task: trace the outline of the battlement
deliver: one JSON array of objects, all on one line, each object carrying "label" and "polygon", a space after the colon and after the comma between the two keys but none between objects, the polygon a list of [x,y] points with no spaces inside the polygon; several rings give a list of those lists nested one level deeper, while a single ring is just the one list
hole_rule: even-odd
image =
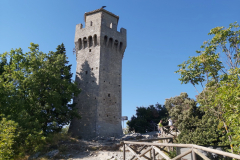
[{"label": "battlement", "polygon": [[108,11],[102,8],[99,9],[85,13],[84,17],[85,23],[85,28],[84,28],[82,23],[76,25],[75,40],[74,39],[75,45],[75,47],[77,51],[83,51],[89,48],[89,52],[93,51],[91,49],[96,47],[99,46],[104,48],[108,48],[112,49],[112,51],[120,52],[124,53],[126,46],[126,29],[122,28],[118,32],[117,30],[117,26],[119,18],[119,17]]},{"label": "battlement", "polygon": [[92,11],[88,12],[87,11],[84,15],[84,19],[86,23],[86,20],[87,16],[98,13],[99,12],[104,12],[112,16],[113,18],[114,16],[117,20],[118,23],[119,18],[120,17],[102,8]]},{"label": "battlement", "polygon": [[111,30],[117,31],[117,27],[119,19],[119,16],[117,16],[114,14],[102,8],[89,12],[86,12],[84,15],[85,26],[84,28],[82,23],[81,25],[81,23],[76,26],[76,29],[82,29],[86,28],[93,27],[108,26],[106,27],[113,29]]}]

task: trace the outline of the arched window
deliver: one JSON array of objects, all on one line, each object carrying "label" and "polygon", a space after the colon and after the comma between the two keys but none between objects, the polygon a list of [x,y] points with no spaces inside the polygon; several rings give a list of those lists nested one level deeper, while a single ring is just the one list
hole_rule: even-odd
[{"label": "arched window", "polygon": [[106,47],[108,38],[107,36],[104,36],[104,44]]},{"label": "arched window", "polygon": [[124,43],[120,42],[120,52],[122,50],[123,44]]},{"label": "arched window", "polygon": [[87,38],[85,36],[83,39],[83,44],[84,50],[87,46]]},{"label": "arched window", "polygon": [[118,40],[115,40],[114,43],[114,48],[117,52],[118,44]]},{"label": "arched window", "polygon": [[92,47],[93,43],[93,41],[92,36],[89,36],[88,39],[89,43],[89,47]]},{"label": "arched window", "polygon": [[97,35],[95,33],[94,38],[94,46],[97,46]]},{"label": "arched window", "polygon": [[82,42],[81,38],[79,38],[78,43],[78,49],[81,50],[82,48]]},{"label": "arched window", "polygon": [[108,47],[112,47],[113,41],[113,39],[111,38],[109,38]]},{"label": "arched window", "polygon": [[113,25],[111,22],[110,25],[111,30]]}]

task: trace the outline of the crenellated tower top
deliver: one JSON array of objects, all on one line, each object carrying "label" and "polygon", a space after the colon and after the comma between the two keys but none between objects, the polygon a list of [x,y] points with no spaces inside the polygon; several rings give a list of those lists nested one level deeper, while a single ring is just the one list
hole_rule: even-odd
[{"label": "crenellated tower top", "polygon": [[76,25],[75,40],[75,45],[76,51],[78,51],[87,48],[98,46],[98,45],[102,47],[110,46],[112,48],[117,47],[115,51],[122,52],[122,57],[126,47],[126,29],[122,28],[121,28],[119,33],[119,31],[117,31],[117,27],[119,19],[119,16],[116,15],[102,8],[89,12],[84,13],[85,28],[82,23]]},{"label": "crenellated tower top", "polygon": [[102,8],[92,11],[88,12],[87,11],[84,15],[84,19],[86,23],[86,16],[96,13],[100,12],[104,12],[116,18],[117,20],[117,22],[118,24],[119,16],[116,15]]}]

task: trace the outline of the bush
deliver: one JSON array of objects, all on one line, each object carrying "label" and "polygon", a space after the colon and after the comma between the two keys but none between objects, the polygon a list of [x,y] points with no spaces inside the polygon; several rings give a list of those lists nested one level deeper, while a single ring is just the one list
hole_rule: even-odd
[{"label": "bush", "polygon": [[0,160],[2,160],[11,159],[14,155],[13,144],[14,146],[15,140],[15,139],[18,135],[16,131],[18,124],[11,120],[7,120],[6,118],[2,117],[0,123]]}]

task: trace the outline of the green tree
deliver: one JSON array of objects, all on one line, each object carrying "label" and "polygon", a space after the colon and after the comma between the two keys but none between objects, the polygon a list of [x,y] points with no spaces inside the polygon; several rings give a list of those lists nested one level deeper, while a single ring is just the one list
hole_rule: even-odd
[{"label": "green tree", "polygon": [[150,132],[154,130],[154,129],[157,130],[156,124],[159,123],[160,119],[164,120],[165,124],[167,119],[168,114],[166,109],[165,106],[159,105],[161,104],[157,104],[154,106],[155,105],[151,105],[147,107],[137,107],[136,112],[136,116],[133,115],[131,118],[132,119],[128,121],[127,124],[129,127],[129,131],[131,131],[135,130],[135,132],[142,133]]},{"label": "green tree", "polygon": [[223,145],[226,138],[226,134],[222,133],[223,130],[218,130],[216,129],[218,125],[218,119],[206,113],[201,111],[199,107],[197,107],[197,103],[195,100],[188,97],[187,93],[181,93],[180,95],[166,100],[165,105],[169,113],[169,114],[174,122],[174,126],[176,126],[180,132],[180,134],[177,138],[178,142],[181,143],[191,144],[204,145]]},{"label": "green tree", "polygon": [[212,39],[207,41],[203,43],[201,51],[195,51],[199,54],[198,56],[190,57],[189,60],[179,65],[180,69],[176,72],[182,76],[179,80],[183,83],[191,83],[194,87],[199,84],[203,87],[203,91],[198,95],[197,100],[199,102],[201,110],[210,114],[218,119],[219,123],[219,128],[223,127],[227,133],[228,139],[228,143],[230,143],[231,151],[232,152],[240,153],[240,140],[238,135],[240,129],[239,112],[240,108],[238,98],[239,100],[239,75],[240,51],[239,47],[240,43],[240,30],[239,26],[236,22],[229,25],[229,28],[219,27],[214,28],[210,31],[209,35],[213,35]]},{"label": "green tree", "polygon": [[69,124],[70,120],[74,117],[80,118],[73,104],[68,104],[75,95],[79,94],[80,91],[75,83],[71,81],[72,74],[70,73],[71,65],[67,65],[68,63],[65,51],[64,45],[62,44],[58,47],[56,52],[49,52],[47,55],[39,50],[39,45],[31,43],[30,50],[29,52],[23,53],[21,48],[0,54],[0,64],[1,69],[0,76],[0,95],[2,95],[0,99],[0,113],[4,114],[12,120],[18,123],[19,136],[16,144],[14,148],[20,150],[19,152],[25,151],[29,152],[40,148],[47,135],[54,132],[60,132],[64,125]]}]

